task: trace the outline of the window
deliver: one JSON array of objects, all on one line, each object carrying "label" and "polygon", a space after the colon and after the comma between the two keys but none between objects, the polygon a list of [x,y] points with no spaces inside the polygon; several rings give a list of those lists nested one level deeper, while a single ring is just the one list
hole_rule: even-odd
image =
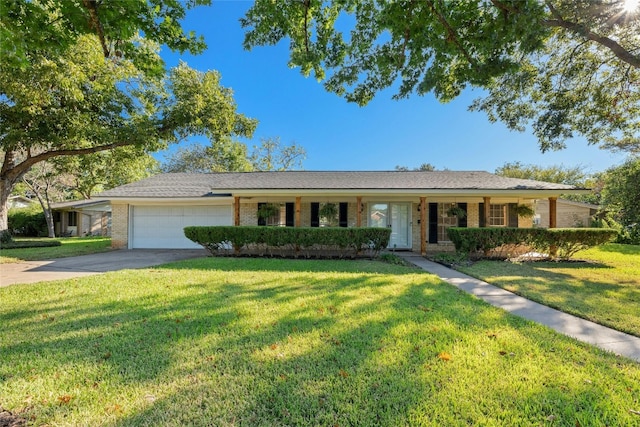
[{"label": "window", "polygon": [[506,226],[506,221],[507,215],[506,213],[507,209],[507,205],[503,204],[491,204],[490,209],[489,226]]},{"label": "window", "polygon": [[293,203],[258,203],[258,225],[271,226],[291,226],[294,224],[290,224],[293,220]]},{"label": "window", "polygon": [[348,203],[343,202],[337,203],[326,203],[312,202],[310,215],[311,213],[310,223],[311,227],[348,227]]},{"label": "window", "polygon": [[450,209],[456,207],[456,203],[438,203],[438,230],[437,234],[438,242],[450,240],[447,231],[449,227],[453,227],[458,226],[458,217],[453,215],[448,214]]},{"label": "window", "polygon": [[335,227],[339,225],[339,216],[338,205],[335,203],[320,203],[319,208],[319,227]]},{"label": "window", "polygon": [[68,226],[77,226],[77,212],[68,212]]}]

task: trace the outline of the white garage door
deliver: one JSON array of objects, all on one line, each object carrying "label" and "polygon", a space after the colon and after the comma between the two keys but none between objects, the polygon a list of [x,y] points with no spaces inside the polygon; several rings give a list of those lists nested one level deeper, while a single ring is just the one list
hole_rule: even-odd
[{"label": "white garage door", "polygon": [[187,226],[198,225],[232,225],[232,206],[190,206],[184,207],[176,206],[172,207],[156,206],[134,206],[132,212],[132,248],[171,248],[188,249],[201,247],[185,237],[183,229]]}]

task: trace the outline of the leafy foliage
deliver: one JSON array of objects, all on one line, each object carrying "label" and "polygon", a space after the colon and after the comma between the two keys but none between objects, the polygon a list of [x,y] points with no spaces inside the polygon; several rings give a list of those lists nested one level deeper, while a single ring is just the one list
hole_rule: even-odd
[{"label": "leafy foliage", "polygon": [[31,248],[54,247],[61,246],[61,242],[58,240],[47,239],[49,240],[21,240],[13,241],[9,243],[2,242],[2,249],[22,249]]},{"label": "leafy foliage", "polygon": [[[53,158],[91,154],[123,147],[123,151],[112,154],[117,157],[129,148],[129,157],[142,152],[153,151],[191,135],[203,135],[214,141],[220,141],[233,135],[250,137],[255,129],[256,121],[238,113],[232,91],[220,85],[220,74],[214,71],[203,73],[192,69],[182,62],[164,76],[150,76],[135,66],[135,62],[124,58],[105,58],[97,38],[92,36],[82,36],[68,48],[64,57],[47,51],[34,55],[26,69],[13,67],[7,62],[0,63],[0,133],[0,150],[5,154],[0,175],[1,204],[5,207],[6,199],[14,185],[33,165]],[[148,56],[159,58],[156,47],[144,40],[138,40],[139,46],[146,46]],[[0,215],[0,229],[5,215]]]},{"label": "leafy foliage", "polygon": [[448,231],[449,237],[454,244],[457,252],[468,254],[476,257],[491,256],[491,252],[503,246],[516,246],[523,245],[539,252],[545,253],[554,258],[565,259],[571,258],[576,252],[609,242],[617,235],[617,231],[612,229],[592,228],[560,229],[528,228],[470,228],[450,227]]},{"label": "leafy foliage", "polygon": [[306,77],[313,73],[318,80],[323,80],[325,89],[360,105],[366,104],[378,93],[390,87],[398,88],[395,98],[404,98],[413,93],[423,95],[432,92],[439,101],[446,102],[457,96],[468,86],[487,88],[490,95],[473,103],[472,109],[486,112],[491,121],[500,120],[511,129],[522,131],[531,125],[543,151],[562,148],[566,140],[578,135],[584,136],[590,143],[617,149],[640,150],[640,92],[636,89],[640,74],[640,14],[623,10],[623,1],[588,0],[570,1],[497,0],[478,2],[396,1],[392,2],[362,1],[325,1],[277,2],[258,0],[241,21],[246,30],[245,48],[275,44],[287,37],[290,41],[290,65],[298,66]]},{"label": "leafy foliage", "polygon": [[626,226],[634,224],[640,224],[640,157],[631,158],[622,165],[612,168],[608,170],[602,196],[605,204],[619,213],[620,222]]},{"label": "leafy foliage", "polygon": [[406,166],[396,165],[394,169],[397,171],[408,171],[412,170],[417,171],[435,171],[436,167],[430,163],[423,163],[419,166],[411,169],[410,168]]},{"label": "leafy foliage", "polygon": [[252,165],[254,171],[282,171],[300,169],[302,168],[302,162],[306,157],[306,150],[302,147],[295,144],[287,146],[282,145],[279,138],[262,138],[260,146],[254,146],[251,154],[248,158]]},{"label": "leafy foliage", "polygon": [[96,193],[148,177],[157,172],[158,162],[141,147],[127,146],[82,156],[65,156],[52,159],[57,175],[67,176],[67,188],[73,194],[73,198],[89,199]]},{"label": "leafy foliage", "polygon": [[174,152],[168,155],[161,167],[163,172],[209,173],[214,172],[243,172],[269,170],[281,170],[300,169],[306,154],[304,148],[298,145],[283,146],[278,138],[262,138],[260,146],[254,146],[252,152],[248,153],[247,147],[244,143],[228,138],[219,141],[215,141],[209,146],[195,144],[185,147],[180,147]]},{"label": "leafy foliage", "polygon": [[579,165],[571,167],[566,167],[562,165],[554,165],[546,167],[530,164],[524,164],[517,161],[515,162],[507,162],[495,170],[495,174],[502,176],[513,178],[526,179],[570,185],[579,186],[584,186],[586,180],[588,176],[583,166]]},{"label": "leafy foliage", "polygon": [[191,226],[184,229],[185,236],[191,240],[203,246],[213,255],[273,255],[300,257],[320,257],[335,256],[340,258],[362,256],[375,256],[383,249],[387,247],[390,238],[391,230],[386,228],[363,227],[359,228],[331,228],[236,226]]},{"label": "leafy foliage", "polygon": [[36,237],[47,233],[47,223],[42,209],[39,205],[35,205],[25,208],[14,208],[9,210],[8,221],[8,229],[12,234],[23,236]]},{"label": "leafy foliage", "polygon": [[93,0],[71,1],[23,0],[3,0],[0,10],[0,50],[4,62],[13,67],[28,67],[34,58],[33,52],[49,52],[56,56],[63,56],[79,37],[89,34],[94,35],[98,38],[102,54],[106,57],[125,57],[133,61],[134,65],[148,74],[163,75],[164,65],[160,58],[149,53],[145,45],[138,43],[136,39],[140,31],[147,39],[181,53],[187,51],[196,54],[203,52],[206,46],[201,36],[197,36],[192,32],[185,32],[179,22],[185,17],[186,11],[196,6],[210,4],[210,0],[192,0],[185,2],[168,0],[103,2]]},{"label": "leafy foliage", "polygon": [[278,204],[270,203],[261,204],[257,211],[257,217],[263,219],[267,219],[276,215],[280,214],[280,207]]}]

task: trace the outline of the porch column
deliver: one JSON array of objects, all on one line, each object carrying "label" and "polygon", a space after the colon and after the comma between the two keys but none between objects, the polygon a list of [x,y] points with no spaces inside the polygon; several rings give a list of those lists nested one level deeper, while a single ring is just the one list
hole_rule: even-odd
[{"label": "porch column", "polygon": [[420,197],[420,206],[419,204],[420,212],[420,241],[421,239],[420,245],[421,255],[426,255],[427,244],[426,240],[427,236],[427,210],[426,197]]},{"label": "porch column", "polygon": [[549,228],[556,228],[557,226],[557,197],[549,197]]},{"label": "porch column", "polygon": [[356,227],[361,227],[362,225],[362,212],[363,214],[362,198],[361,196],[357,196],[356,203]]},{"label": "porch column", "polygon": [[299,195],[295,200],[295,227],[300,227],[301,225],[301,198]]},{"label": "porch column", "polygon": [[490,211],[490,197],[484,197],[483,199],[484,207],[483,205],[484,217],[484,223],[481,227],[488,227],[489,225]]},{"label": "porch column", "polygon": [[240,197],[235,196],[237,197],[234,197],[234,225],[239,227],[240,223]]}]

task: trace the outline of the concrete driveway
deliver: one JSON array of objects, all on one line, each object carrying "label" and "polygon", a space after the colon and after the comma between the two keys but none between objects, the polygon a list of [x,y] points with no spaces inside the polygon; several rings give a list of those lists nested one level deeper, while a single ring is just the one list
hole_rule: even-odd
[{"label": "concrete driveway", "polygon": [[118,250],[95,254],[41,261],[30,261],[22,263],[0,264],[0,287],[11,285],[72,278],[126,269],[143,268],[181,260],[208,256],[204,249],[175,249],[136,249],[134,250]]}]

